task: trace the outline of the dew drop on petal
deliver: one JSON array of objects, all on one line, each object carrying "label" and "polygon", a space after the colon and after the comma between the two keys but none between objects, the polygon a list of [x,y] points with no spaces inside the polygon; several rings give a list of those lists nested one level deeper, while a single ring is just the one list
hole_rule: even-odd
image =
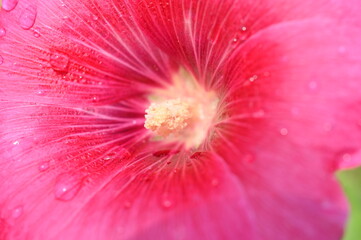
[{"label": "dew drop on petal", "polygon": [[234,44],[238,44],[239,40],[239,38],[237,37],[235,37],[233,38],[231,43]]},{"label": "dew drop on petal", "polygon": [[40,36],[40,31],[37,29],[33,29],[33,34],[35,38],[39,38]]},{"label": "dew drop on petal", "polygon": [[289,133],[287,128],[281,128],[280,130],[280,134],[283,136],[287,136],[288,134]]},{"label": "dew drop on petal", "polygon": [[219,184],[219,180],[217,178],[213,178],[211,181],[211,185],[214,187],[218,186]]},{"label": "dew drop on petal", "polygon": [[68,66],[69,62],[69,57],[65,54],[61,53],[57,51],[53,52],[52,52],[50,56],[50,64],[53,69],[53,70],[61,72],[67,71]]},{"label": "dew drop on petal", "polygon": [[169,155],[170,154],[170,150],[159,150],[161,151],[157,151],[152,154],[154,157],[158,157],[162,158],[160,157],[165,157]]},{"label": "dew drop on petal", "polygon": [[266,77],[270,77],[271,73],[267,71],[263,73],[263,76]]},{"label": "dew drop on petal", "polygon": [[37,89],[35,89],[35,94],[39,96],[43,96],[47,95],[50,91],[49,87],[50,89],[50,87],[46,85],[39,85]]},{"label": "dew drop on petal", "polygon": [[164,209],[168,209],[174,206],[174,202],[170,199],[168,195],[163,195],[161,199],[161,205]]},{"label": "dew drop on petal", "polygon": [[311,81],[308,83],[308,87],[310,91],[314,91],[318,90],[318,86],[319,87],[317,82],[315,81]]},{"label": "dew drop on petal", "polygon": [[346,47],[342,45],[343,46],[339,46],[338,51],[338,53],[342,55],[346,53],[347,51]]},{"label": "dew drop on petal", "polygon": [[97,96],[91,96],[91,101],[94,103],[98,103],[99,101],[99,97]]},{"label": "dew drop on petal", "polygon": [[18,0],[3,0],[2,4],[2,8],[6,11],[10,11],[14,9],[16,6],[18,2]]},{"label": "dew drop on petal", "polygon": [[81,189],[83,182],[83,180],[78,176],[68,173],[63,174],[59,175],[56,181],[54,192],[55,198],[62,201],[68,201],[73,199]]},{"label": "dew drop on petal", "polygon": [[103,158],[105,161],[109,161],[116,160],[121,161],[129,159],[131,157],[131,153],[126,149],[122,147],[119,147],[112,150],[112,151],[107,153]]},{"label": "dew drop on petal", "polygon": [[26,30],[30,29],[35,23],[36,18],[37,14],[37,11],[35,7],[29,7],[25,9],[21,15],[19,20],[20,24],[21,27]]},{"label": "dew drop on petal", "polygon": [[23,207],[21,206],[17,206],[17,207],[13,209],[11,213],[11,217],[15,219],[20,217],[23,213]]},{"label": "dew drop on petal", "polygon": [[249,80],[251,82],[253,82],[257,80],[258,78],[258,76],[256,75],[254,75],[250,77]]},{"label": "dew drop on petal", "polygon": [[38,89],[37,91],[36,89],[36,94],[40,96],[44,95],[44,91],[42,89]]},{"label": "dew drop on petal", "polygon": [[162,202],[162,206],[165,208],[171,208],[173,206],[173,202],[171,200],[167,199],[163,199]]},{"label": "dew drop on petal", "polygon": [[125,201],[124,203],[124,207],[127,209],[129,209],[131,206],[131,202],[129,201]]},{"label": "dew drop on petal", "polygon": [[44,162],[40,164],[38,168],[40,172],[41,171],[46,171],[49,167],[49,162]]},{"label": "dew drop on petal", "polygon": [[0,28],[0,38],[4,37],[6,34],[6,29],[4,28]]},{"label": "dew drop on petal", "polygon": [[253,113],[252,112],[252,116],[255,118],[264,118],[265,114],[265,111],[262,109],[261,109],[257,111]]},{"label": "dew drop on petal", "polygon": [[201,157],[205,154],[202,152],[197,152],[193,153],[190,157],[190,159],[198,160],[202,158]]},{"label": "dew drop on petal", "polygon": [[360,151],[357,149],[348,149],[345,151],[343,151],[339,157],[340,157],[340,167],[343,169],[355,168],[355,167],[359,166],[359,160],[361,156],[361,151]]},{"label": "dew drop on petal", "polygon": [[344,153],[342,156],[342,161],[345,163],[351,162],[352,158],[351,154],[347,153]]}]

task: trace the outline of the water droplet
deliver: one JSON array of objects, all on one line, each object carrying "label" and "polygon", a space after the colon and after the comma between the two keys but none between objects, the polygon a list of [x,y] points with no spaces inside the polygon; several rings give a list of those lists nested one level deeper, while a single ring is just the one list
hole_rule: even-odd
[{"label": "water droplet", "polygon": [[283,136],[289,135],[287,134],[289,133],[287,128],[281,128],[280,130],[280,134]]},{"label": "water droplet", "polygon": [[267,71],[263,73],[263,76],[266,77],[270,77],[271,73],[270,75],[270,72]]},{"label": "water droplet", "polygon": [[263,118],[265,115],[265,111],[261,109],[262,110],[259,110],[253,113],[252,116],[255,118]]},{"label": "water droplet", "polygon": [[21,206],[17,206],[19,207],[14,208],[11,213],[11,217],[15,219],[20,217],[23,213],[23,207]]},{"label": "water droplet", "polygon": [[36,18],[37,14],[37,11],[35,7],[31,6],[27,8],[26,8],[21,15],[19,20],[20,24],[21,27],[26,30],[30,29],[35,23]]},{"label": "water droplet", "polygon": [[161,204],[163,208],[168,209],[172,207],[173,207],[174,204],[172,200],[167,196],[163,196],[162,201],[161,199]]},{"label": "water droplet", "polygon": [[105,155],[105,157],[103,158],[105,161],[116,160],[121,161],[129,159],[131,156],[130,152],[124,148],[122,147],[118,147],[120,148],[113,149],[112,151]]},{"label": "water droplet", "polygon": [[347,50],[348,49],[344,46],[339,46],[338,51],[339,54],[345,54]]},{"label": "water droplet", "polygon": [[92,102],[95,103],[99,102],[99,97],[97,96],[93,96],[91,99]]},{"label": "water droplet", "polygon": [[342,155],[342,158],[343,162],[347,162],[346,163],[351,161],[352,159],[352,158],[351,154],[347,153],[346,153]]},{"label": "water droplet", "polygon": [[5,11],[9,11],[13,10],[16,6],[18,2],[18,0],[3,0],[2,7]]},{"label": "water droplet", "polygon": [[38,171],[46,171],[49,167],[49,162],[44,162],[40,164],[38,169],[40,170]]},{"label": "water droplet", "polygon": [[154,152],[153,155],[155,157],[164,157],[172,155],[175,155],[179,153],[181,151],[177,150],[159,150],[161,151]]},{"label": "water droplet", "polygon": [[215,187],[219,185],[219,180],[216,178],[215,178],[211,180],[211,185]]},{"label": "water droplet", "polygon": [[258,79],[258,76],[256,75],[254,75],[248,79],[250,80],[248,81],[253,82]]},{"label": "water droplet", "polygon": [[238,37],[234,37],[232,40],[232,44],[237,44],[239,40],[239,38]]},{"label": "water droplet", "polygon": [[4,37],[6,34],[6,29],[4,28],[0,28],[0,38]]},{"label": "water droplet", "polygon": [[200,160],[199,159],[205,154],[202,152],[197,152],[193,153],[190,157],[190,159]]},{"label": "water droplet", "polygon": [[37,29],[33,29],[33,34],[35,38],[39,38],[41,35],[40,36],[40,31]]},{"label": "water droplet", "polygon": [[361,155],[361,151],[358,151],[358,149],[346,149],[346,150],[341,152],[339,156],[340,160],[340,165],[342,169],[353,168],[358,166],[358,163]]},{"label": "water droplet", "polygon": [[128,209],[131,207],[131,202],[129,201],[125,201],[124,203],[124,207]]},{"label": "water droplet", "polygon": [[171,150],[162,150],[160,151],[155,152],[154,151],[153,156],[158,157],[164,157],[169,155],[170,151]]},{"label": "water droplet", "polygon": [[52,67],[55,71],[59,71],[62,72],[67,71],[68,66],[69,62],[69,57],[65,54],[61,53],[57,51],[54,51],[50,56],[50,63]]},{"label": "water droplet", "polygon": [[4,61],[3,57],[0,55],[0,65],[2,65]]},{"label": "water droplet", "polygon": [[41,96],[44,95],[44,91],[42,89],[38,89],[37,91],[36,89],[36,94]]},{"label": "water droplet", "polygon": [[233,45],[237,45],[236,44],[244,42],[246,39],[248,34],[247,30],[248,30],[246,26],[241,26],[232,40],[231,44],[232,43]]},{"label": "water droplet", "polygon": [[21,142],[17,140],[13,142],[13,145],[19,145],[20,143]]},{"label": "water droplet", "polygon": [[35,91],[36,95],[43,96],[47,95],[49,93],[50,89],[50,87],[46,85],[39,85],[37,89],[35,89]]},{"label": "water droplet", "polygon": [[54,193],[56,199],[63,201],[68,201],[73,199],[77,194],[81,188],[82,187],[83,179],[82,180],[79,176],[72,174],[67,173],[59,175],[56,181]]},{"label": "water droplet", "polygon": [[317,82],[316,81],[313,81],[309,82],[308,86],[309,90],[314,91],[316,91],[318,88],[319,87]]}]

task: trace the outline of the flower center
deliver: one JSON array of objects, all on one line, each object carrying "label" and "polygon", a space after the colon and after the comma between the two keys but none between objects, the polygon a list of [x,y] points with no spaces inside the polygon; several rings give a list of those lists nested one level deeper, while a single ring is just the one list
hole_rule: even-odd
[{"label": "flower center", "polygon": [[146,119],[144,127],[152,131],[156,134],[162,137],[167,137],[171,135],[177,137],[184,135],[186,131],[189,131],[192,126],[199,119],[198,108],[192,99],[184,99],[179,98],[167,100],[159,103],[152,103],[149,108],[144,112],[148,113],[145,116]]},{"label": "flower center", "polygon": [[208,134],[215,116],[218,99],[213,91],[207,91],[195,80],[193,76],[183,69],[180,69],[173,77],[173,84],[167,88],[155,90],[150,97],[150,105],[145,111],[145,122],[144,127],[153,132],[157,140],[165,140],[181,142],[187,148],[196,148],[204,142]]}]

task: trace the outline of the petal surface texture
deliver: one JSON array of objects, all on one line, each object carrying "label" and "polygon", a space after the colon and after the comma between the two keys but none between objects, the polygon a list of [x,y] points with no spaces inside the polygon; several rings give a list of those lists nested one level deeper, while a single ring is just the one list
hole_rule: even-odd
[{"label": "petal surface texture", "polygon": [[[348,214],[348,205],[334,174],[337,170],[359,166],[361,159],[361,16],[361,3],[356,0],[167,0],[3,0],[0,21],[0,240],[120,240],[164,239],[249,240],[328,240],[341,239]],[[175,142],[159,141],[144,127],[145,113],[155,92],[166,89],[174,83],[175,76],[191,76],[205,92],[214,92],[218,100],[214,119],[202,144],[186,149]],[[183,71],[189,75],[178,75]]]}]

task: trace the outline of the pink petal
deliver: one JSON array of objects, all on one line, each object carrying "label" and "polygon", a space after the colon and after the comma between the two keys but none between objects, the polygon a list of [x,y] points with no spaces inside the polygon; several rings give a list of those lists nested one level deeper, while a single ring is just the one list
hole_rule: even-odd
[{"label": "pink petal", "polygon": [[[359,107],[360,50],[359,45],[358,2],[326,1],[168,1],[51,1],[13,1],[7,0],[0,14],[0,110],[0,167],[0,238],[9,239],[178,239],[275,239],[340,239],[347,209],[341,192],[333,177],[334,171],[340,167],[340,160],[358,151],[360,146]],[[230,119],[217,125],[218,144],[214,143],[212,152],[183,153],[174,147],[154,142],[149,143],[143,117],[147,101],[143,94],[170,81],[170,74],[181,64],[193,72],[205,87],[227,91],[223,99]],[[227,104],[236,103],[236,107]]]},{"label": "pink petal", "polygon": [[[322,160],[328,163],[331,169],[335,169],[345,154],[357,153],[361,145],[361,135],[359,122],[360,110],[357,106],[361,95],[359,87],[360,63],[359,55],[361,51],[356,40],[360,37],[361,31],[357,28],[350,26],[339,28],[343,35],[335,35],[333,31],[328,30],[317,32],[317,29],[330,29],[334,21],[312,20],[298,21],[275,25],[256,34],[246,43],[239,48],[235,54],[232,61],[234,65],[229,64],[229,75],[225,78],[230,80],[233,88],[229,98],[239,104],[242,99],[252,99],[242,109],[236,104],[230,105],[235,115],[235,119],[243,120],[246,124],[253,119],[258,122],[257,129],[242,129],[244,138],[251,136],[251,141],[258,142],[265,139],[275,140],[276,135],[285,142],[292,143],[297,151],[304,147],[318,154],[325,155]],[[243,65],[235,71],[233,66],[238,66]]]},{"label": "pink petal", "polygon": [[0,67],[8,72],[6,78],[1,78],[1,84],[6,91],[3,98],[21,101],[33,101],[45,103],[84,104],[112,103],[144,91],[151,86],[164,85],[169,79],[169,67],[167,57],[155,48],[129,19],[129,12],[121,13],[125,16],[119,20],[120,8],[123,6],[114,6],[110,1],[103,1],[102,5],[90,11],[91,1],[70,1],[62,3],[58,1],[21,1],[11,13],[1,11],[1,20],[0,27],[6,35],[1,38],[1,49],[2,63]]},{"label": "pink petal", "polygon": [[[359,151],[361,144],[361,135],[359,123],[360,110],[357,106],[361,95],[359,87],[360,65],[360,50],[357,39],[361,37],[359,28],[348,26],[337,28],[344,34],[336,36],[332,30],[333,21],[316,19],[288,22],[271,26],[257,33],[237,49],[232,59],[233,65],[229,64],[229,75],[224,79],[230,79],[230,92],[225,101],[232,113],[230,117],[219,124],[223,127],[217,132],[221,137],[218,149],[219,154],[223,156],[247,189],[260,228],[258,232],[266,239],[283,234],[294,239],[339,239],[342,235],[342,223],[346,218],[342,213],[345,207],[340,188],[333,177],[333,172],[344,165],[344,159],[349,156],[354,160],[353,165],[359,164],[360,157],[351,155]],[[270,214],[271,206],[278,206],[277,214]],[[298,220],[289,221],[289,213]]]}]

